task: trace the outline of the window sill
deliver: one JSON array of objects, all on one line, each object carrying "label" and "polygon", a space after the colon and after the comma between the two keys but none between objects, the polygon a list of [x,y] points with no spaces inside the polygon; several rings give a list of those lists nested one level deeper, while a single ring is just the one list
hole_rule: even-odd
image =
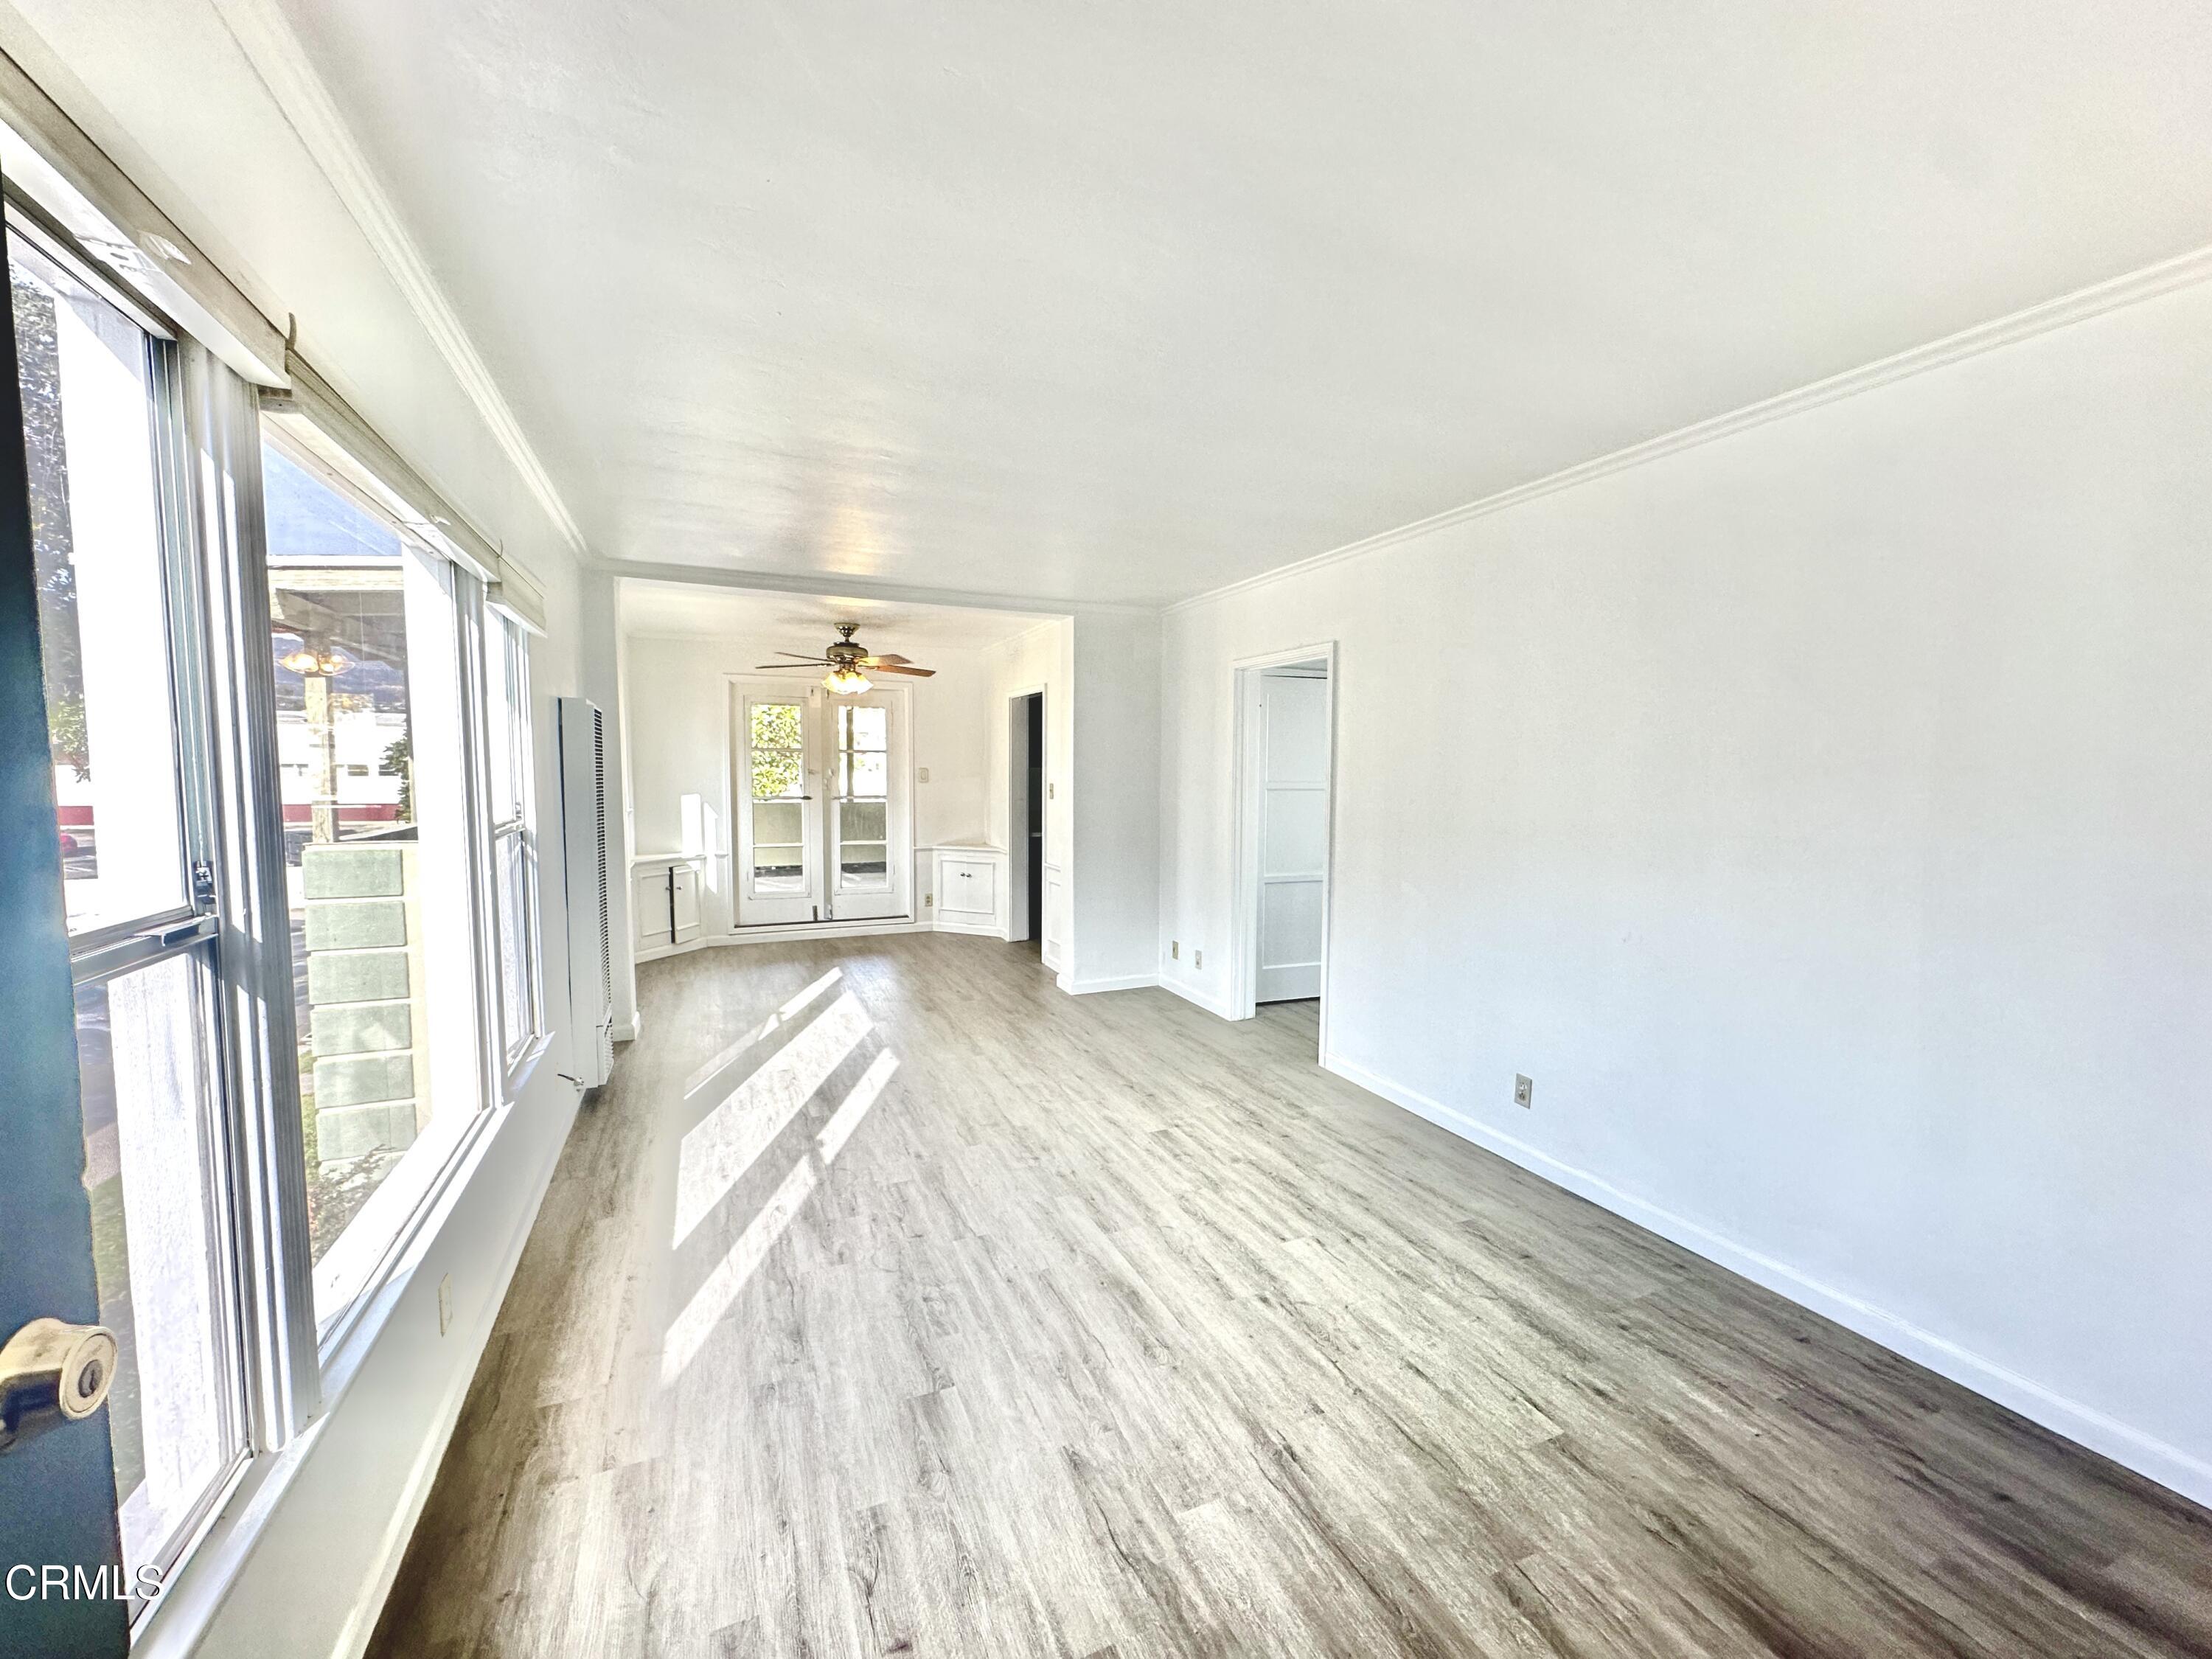
[{"label": "window sill", "polygon": [[[391,1248],[385,1265],[321,1341],[322,1399],[313,1421],[281,1448],[252,1456],[134,1635],[131,1659],[205,1659],[202,1644],[320,1443],[331,1420],[392,1323],[412,1281],[495,1145],[517,1114],[516,1095],[480,1113],[446,1164],[441,1180],[425,1198],[415,1224]],[[481,1329],[455,1333],[478,1344],[457,1380],[443,1431],[448,1431],[498,1311],[495,1303],[479,1315]],[[516,1092],[527,1085],[552,1042],[550,1036],[539,1041],[518,1066],[512,1083]],[[518,1229],[501,1270],[510,1272],[535,1214],[535,1206]]]}]

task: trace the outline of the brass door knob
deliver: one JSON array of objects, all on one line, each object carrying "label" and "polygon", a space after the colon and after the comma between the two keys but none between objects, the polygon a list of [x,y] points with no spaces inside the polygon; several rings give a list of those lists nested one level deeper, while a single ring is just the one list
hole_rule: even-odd
[{"label": "brass door knob", "polygon": [[25,1324],[0,1350],[0,1452],[58,1424],[89,1417],[105,1402],[112,1382],[118,1358],[117,1340],[106,1327],[72,1325],[54,1318],[40,1318]]}]

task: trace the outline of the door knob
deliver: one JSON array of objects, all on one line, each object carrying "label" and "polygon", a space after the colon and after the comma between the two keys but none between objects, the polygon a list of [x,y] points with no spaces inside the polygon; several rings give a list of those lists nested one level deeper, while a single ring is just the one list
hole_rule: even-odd
[{"label": "door knob", "polygon": [[76,1420],[92,1415],[105,1402],[113,1379],[119,1352],[113,1334],[102,1325],[72,1325],[54,1318],[40,1318],[22,1326],[0,1351],[0,1452],[61,1422]]}]

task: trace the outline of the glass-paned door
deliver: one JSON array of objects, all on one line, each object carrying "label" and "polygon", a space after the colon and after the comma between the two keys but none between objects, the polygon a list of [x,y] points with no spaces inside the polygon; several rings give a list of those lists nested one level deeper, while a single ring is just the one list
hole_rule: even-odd
[{"label": "glass-paned door", "polygon": [[[199,587],[191,553],[173,534],[174,347],[60,251],[19,239],[9,227],[9,279],[25,454],[46,755],[73,992],[83,1201],[89,1213],[97,1317],[116,1344],[105,1408],[122,1577],[137,1606],[173,1561],[248,1452],[233,1200],[220,1077],[211,736],[207,726]],[[8,1191],[0,1179],[0,1210],[24,1197]],[[12,1275],[21,1260],[0,1249],[0,1261]]]},{"label": "glass-paned door", "polygon": [[897,699],[890,693],[830,698],[824,711],[833,747],[828,859],[831,918],[844,921],[890,918],[907,913],[907,897],[896,852],[903,837],[903,825],[894,822],[893,724]]},{"label": "glass-paned door", "polygon": [[820,689],[754,690],[740,685],[733,692],[737,841],[736,921],[739,927],[893,918],[911,915],[912,842],[906,787],[904,693],[894,690],[837,696]]},{"label": "glass-paned door", "polygon": [[738,732],[738,904],[740,924],[793,923],[817,921],[823,902],[818,799],[810,785],[819,767],[817,750],[810,742],[821,693],[755,694],[739,690],[735,696]]}]

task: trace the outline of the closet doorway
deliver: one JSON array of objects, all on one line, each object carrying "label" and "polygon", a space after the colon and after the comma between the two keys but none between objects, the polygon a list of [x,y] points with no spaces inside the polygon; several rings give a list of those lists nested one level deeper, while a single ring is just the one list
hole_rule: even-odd
[{"label": "closet doorway", "polygon": [[1283,1005],[1279,1017],[1312,1024],[1316,1054],[1325,1052],[1328,895],[1333,819],[1334,646],[1300,648],[1237,664],[1236,672],[1237,792],[1236,973],[1233,995],[1237,1018],[1252,1018],[1263,1006]]}]

